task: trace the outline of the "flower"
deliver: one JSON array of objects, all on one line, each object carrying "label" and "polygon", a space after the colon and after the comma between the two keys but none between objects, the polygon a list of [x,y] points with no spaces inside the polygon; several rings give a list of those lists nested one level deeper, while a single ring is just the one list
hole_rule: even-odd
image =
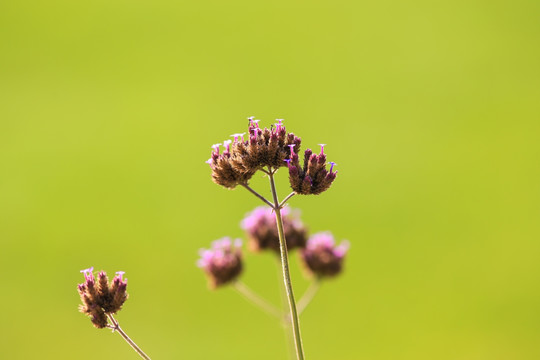
[{"label": "flower", "polygon": [[300,166],[298,153],[291,152],[291,159],[285,159],[289,172],[289,178],[291,187],[297,194],[319,194],[327,190],[335,179],[337,175],[337,171],[332,171],[336,163],[330,162],[331,166],[328,172],[326,169],[326,154],[324,154],[324,148],[325,144],[320,144],[321,148],[320,154],[313,154],[312,149],[307,149],[304,153],[304,158],[303,167]]},{"label": "flower", "polygon": [[232,156],[230,146],[231,141],[229,140],[224,142],[224,150],[221,154],[219,147],[221,144],[212,145],[213,151],[210,159],[206,161],[210,166],[212,170],[212,178],[215,183],[230,189],[235,188],[238,184],[247,183],[255,172],[254,170],[238,169],[233,167],[231,158]]},{"label": "flower", "polygon": [[246,184],[257,170],[267,167],[277,168],[285,166],[284,160],[290,156],[292,150],[300,150],[301,139],[292,133],[288,133],[282,123],[282,119],[278,119],[276,124],[272,125],[270,129],[266,128],[262,129],[259,126],[259,121],[250,116],[247,135],[243,133],[233,134],[234,140],[228,140],[223,143],[224,151],[220,153],[219,143],[212,146],[211,158],[207,161],[212,171],[212,178],[215,183],[231,189],[240,184]]},{"label": "flower", "polygon": [[[278,230],[275,215],[272,209],[265,206],[254,208],[252,212],[248,213],[241,223],[241,227],[245,230],[250,242],[250,248],[255,251],[267,249],[270,249],[279,254],[280,252]],[[281,212],[287,248],[289,250],[299,247],[304,247],[306,242],[307,235],[307,229],[299,218],[300,211],[292,211],[287,207],[280,210]]]},{"label": "flower", "polygon": [[236,279],[242,271],[243,266],[242,261],[241,247],[242,243],[240,239],[232,241],[228,236],[224,238],[214,241],[210,249],[201,249],[199,253],[201,257],[197,262],[197,266],[204,270],[209,280],[210,287],[214,289],[218,287],[226,284]]},{"label": "flower", "polygon": [[334,236],[329,232],[322,232],[313,235],[308,239],[306,247],[301,251],[301,256],[308,270],[317,276],[322,277],[329,277],[338,275],[342,271],[344,258],[349,248],[349,241],[343,241],[340,245],[336,246],[334,242]]},{"label": "flower", "polygon": [[127,279],[123,279],[124,271],[117,272],[110,285],[107,275],[104,271],[100,271],[98,275],[97,282],[93,274],[93,267],[86,269],[80,271],[84,274],[85,282],[77,286],[82,303],[79,307],[79,311],[89,316],[95,327],[100,328],[107,327],[107,314],[114,314],[121,310],[122,306],[129,296],[126,292],[127,284]]}]

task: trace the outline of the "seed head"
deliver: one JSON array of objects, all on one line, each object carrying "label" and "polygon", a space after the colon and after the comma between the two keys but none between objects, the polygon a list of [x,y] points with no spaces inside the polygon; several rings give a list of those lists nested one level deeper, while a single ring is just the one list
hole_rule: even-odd
[{"label": "seed head", "polygon": [[336,164],[331,161],[331,166],[329,171],[326,170],[326,156],[324,153],[324,148],[325,144],[320,144],[321,148],[320,154],[315,154],[308,148],[304,153],[303,167],[300,166],[298,154],[291,152],[290,161],[287,161],[287,165],[289,170],[289,178],[292,189],[299,194],[319,194],[327,190],[335,179],[337,175],[337,171],[333,171],[333,169]]},{"label": "seed head", "polygon": [[334,236],[329,232],[316,233],[308,239],[306,247],[302,251],[301,256],[308,270],[318,277],[330,277],[338,275],[342,271],[344,258],[349,248],[349,244],[347,241],[343,241],[340,245],[336,246],[334,242]]},{"label": "seed head", "polygon": [[209,282],[209,286],[213,289],[226,284],[236,279],[240,274],[243,267],[242,260],[241,247],[242,243],[240,239],[235,239],[233,242],[228,236],[224,238],[214,241],[210,249],[201,249],[199,253],[201,257],[197,262],[197,266],[201,268],[207,275]]},{"label": "seed head", "polygon": [[[272,209],[268,207],[262,206],[256,208],[245,216],[240,225],[245,231],[249,240],[250,249],[257,251],[270,249],[278,254],[280,253],[279,240],[275,215]],[[305,246],[307,237],[307,230],[300,218],[300,211],[292,211],[287,206],[281,210],[287,249],[301,248]]]},{"label": "seed head", "polygon": [[99,328],[103,328],[107,326],[107,314],[114,314],[122,308],[123,303],[127,300],[128,294],[126,293],[127,283],[127,279],[124,280],[122,276],[125,272],[118,272],[110,285],[106,272],[102,271],[98,273],[97,285],[93,273],[93,267],[80,271],[84,273],[85,282],[77,286],[82,303],[79,307],[79,311],[89,316],[95,327]]}]

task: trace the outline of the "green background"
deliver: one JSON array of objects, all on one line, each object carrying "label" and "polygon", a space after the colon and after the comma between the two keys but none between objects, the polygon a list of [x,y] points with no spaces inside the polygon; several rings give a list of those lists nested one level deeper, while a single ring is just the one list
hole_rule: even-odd
[{"label": "green background", "polygon": [[[344,275],[325,284],[301,319],[307,359],[432,360],[524,360],[540,358],[540,145],[540,2],[535,0],[501,1],[219,1],[45,1],[1,0],[0,11],[0,359],[134,359],[138,357],[118,335],[92,328],[90,321],[77,311],[79,270],[90,266],[110,272],[126,270],[130,298],[118,318],[125,330],[154,359],[286,359],[286,339],[280,325],[238,296],[231,288],[209,291],[203,274],[195,265],[198,249],[223,236],[242,236],[238,223],[259,201],[242,189],[229,191],[211,183],[207,161],[211,145],[246,129],[248,116],[255,115],[267,127],[278,117],[310,147],[326,142],[328,158],[338,163],[339,176],[329,191],[319,196],[293,198],[290,205],[303,210],[303,219],[313,231],[332,230],[337,238],[352,241]],[[246,254],[245,282],[279,305],[277,270],[271,254]],[[294,285],[298,296],[308,285],[295,254],[291,256]],[[267,195],[267,180],[256,175],[252,186]],[[281,197],[289,192],[283,172],[278,184]]]}]

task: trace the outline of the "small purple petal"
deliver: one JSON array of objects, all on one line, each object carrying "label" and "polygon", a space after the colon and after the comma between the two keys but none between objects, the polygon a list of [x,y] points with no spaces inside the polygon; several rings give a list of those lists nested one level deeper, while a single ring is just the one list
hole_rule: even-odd
[{"label": "small purple petal", "polygon": [[200,268],[202,268],[206,267],[208,263],[207,262],[206,260],[202,259],[198,259],[196,263],[196,266]]},{"label": "small purple petal", "polygon": [[291,155],[295,154],[294,153],[294,149],[296,145],[294,144],[289,145],[288,146],[290,149]]},{"label": "small purple petal", "polygon": [[243,137],[245,135],[245,131],[244,133],[240,133],[229,135],[234,138],[234,142],[237,142],[239,137],[241,137],[243,142]]},{"label": "small purple petal", "polygon": [[94,268],[92,267],[86,269],[80,270],[80,272],[85,274],[86,275],[88,273],[92,273]]},{"label": "small purple petal", "polygon": [[340,243],[341,244],[334,249],[334,254],[339,257],[344,257],[350,247],[350,242],[346,240],[344,240]]},{"label": "small purple petal", "polygon": [[334,171],[333,170],[333,167],[337,165],[335,162],[330,162],[331,166],[330,168],[330,172]]},{"label": "small purple petal", "polygon": [[232,140],[225,140],[223,143],[224,148],[225,146],[226,151],[230,152],[230,145],[232,142]]}]

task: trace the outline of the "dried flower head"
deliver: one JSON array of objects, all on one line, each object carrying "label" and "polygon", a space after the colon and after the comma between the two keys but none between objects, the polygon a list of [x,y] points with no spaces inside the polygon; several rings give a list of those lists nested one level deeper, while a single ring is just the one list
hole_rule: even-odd
[{"label": "dried flower head", "polygon": [[93,267],[86,269],[80,271],[84,274],[85,282],[78,285],[78,289],[82,303],[79,307],[80,312],[88,315],[96,328],[103,328],[107,326],[107,314],[114,314],[121,309],[128,296],[126,292],[127,284],[127,279],[123,279],[124,272],[118,271],[111,284],[109,284],[109,279],[104,271],[99,272],[97,282],[93,274]]},{"label": "dried flower head", "polygon": [[215,183],[231,189],[240,184],[246,184],[256,171],[265,167],[279,168],[285,165],[285,159],[289,158],[292,151],[300,151],[301,139],[292,133],[288,133],[282,123],[282,119],[278,119],[276,124],[269,128],[260,129],[259,120],[249,117],[248,133],[234,134],[230,136],[235,140],[228,140],[223,143],[224,150],[220,154],[219,144],[213,145],[213,151],[210,158],[207,162],[212,170],[212,178]]},{"label": "dried flower head", "polygon": [[216,288],[234,280],[239,276],[242,271],[243,266],[242,261],[241,247],[242,243],[240,239],[232,241],[228,236],[224,238],[214,241],[210,249],[201,249],[200,254],[201,258],[197,261],[197,266],[203,269],[208,277],[211,288]]},{"label": "dried flower head", "polygon": [[247,183],[256,171],[254,170],[240,169],[233,167],[231,148],[231,141],[230,140],[223,142],[224,149],[222,153],[220,153],[220,144],[215,144],[212,146],[213,150],[211,157],[207,162],[210,166],[212,170],[212,178],[215,183],[230,189],[234,188],[239,184]]},{"label": "dried flower head", "polygon": [[[273,250],[278,254],[280,253],[279,240],[276,219],[272,209],[266,206],[262,206],[256,208],[245,216],[240,225],[245,231],[248,237],[250,248],[255,251],[269,249]],[[307,230],[300,218],[300,210],[291,211],[289,207],[281,208],[281,212],[287,249],[301,248],[305,246],[307,237]]]},{"label": "dried flower head", "polygon": [[300,166],[298,152],[291,151],[291,158],[285,160],[289,169],[289,178],[292,189],[299,194],[320,194],[329,188],[337,175],[337,171],[332,170],[336,164],[330,161],[330,169],[326,171],[326,154],[324,154],[324,148],[325,144],[320,144],[321,148],[320,154],[314,154],[311,149],[307,149],[304,153],[304,158],[303,167]]},{"label": "dried flower head", "polygon": [[337,275],[342,271],[343,261],[349,247],[348,241],[344,241],[336,247],[333,235],[329,232],[316,233],[308,239],[306,248],[302,250],[301,256],[307,268],[315,275],[321,277],[328,277]]}]

